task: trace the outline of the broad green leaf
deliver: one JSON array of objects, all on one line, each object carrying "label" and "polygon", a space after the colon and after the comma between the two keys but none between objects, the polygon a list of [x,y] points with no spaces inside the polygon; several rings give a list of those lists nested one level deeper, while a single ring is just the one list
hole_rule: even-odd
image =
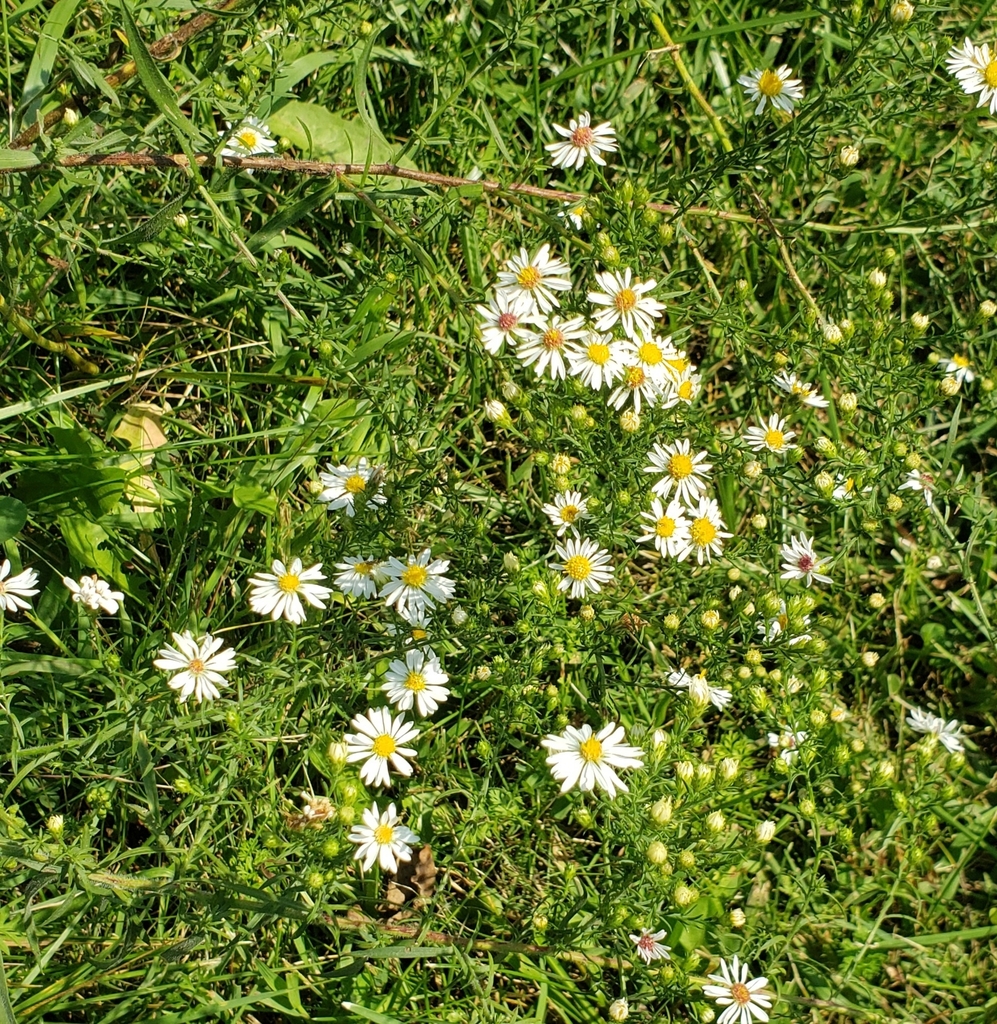
[{"label": "broad green leaf", "polygon": [[110,537],[103,527],[78,515],[59,516],[58,524],[71,556],[83,566],[94,569],[105,579],[119,580],[121,576],[120,567],[120,560],[113,551],[107,547]]},{"label": "broad green leaf", "polygon": [[46,89],[52,77],[52,71],[63,36],[75,13],[80,0],[59,0],[49,12],[39,36],[25,80],[21,105],[23,109],[22,125],[27,126],[35,122]]},{"label": "broad green leaf", "polygon": [[272,516],[276,514],[277,506],[277,499],[273,494],[254,481],[248,480],[242,480],[235,484],[232,491],[232,499],[235,507],[259,512],[267,516]]},{"label": "broad green leaf", "polygon": [[26,150],[16,150],[4,149],[0,151],[0,169],[19,169],[37,166],[40,162],[38,158],[33,152]]},{"label": "broad green leaf", "polygon": [[0,499],[0,543],[7,541],[19,533],[25,524],[27,517],[27,509],[24,503],[15,498],[3,495]]}]

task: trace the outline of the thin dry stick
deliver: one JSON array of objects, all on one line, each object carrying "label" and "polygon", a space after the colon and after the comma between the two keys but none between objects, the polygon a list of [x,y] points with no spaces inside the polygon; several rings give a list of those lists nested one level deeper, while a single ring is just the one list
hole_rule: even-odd
[{"label": "thin dry stick", "polygon": [[[212,11],[200,13],[174,31],[168,33],[149,46],[149,53],[156,60],[164,62],[175,60],[185,45],[195,36],[215,23],[219,15],[236,7],[242,0],[221,0]],[[105,81],[111,89],[116,89],[137,74],[137,67],[134,60],[129,60],[118,70],[105,77]],[[37,122],[24,130],[11,142],[10,149],[25,149],[39,137],[39,127]],[[69,106],[64,104],[48,112],[44,117],[43,124],[46,131],[61,121]]]},{"label": "thin dry stick", "polygon": [[759,210],[761,218],[771,231],[776,240],[781,259],[787,274],[793,285],[817,318],[819,324],[824,325],[824,318],[818,304],[803,282],[795,268],[784,239],[774,223],[763,201],[758,193],[752,189],[752,195]]}]

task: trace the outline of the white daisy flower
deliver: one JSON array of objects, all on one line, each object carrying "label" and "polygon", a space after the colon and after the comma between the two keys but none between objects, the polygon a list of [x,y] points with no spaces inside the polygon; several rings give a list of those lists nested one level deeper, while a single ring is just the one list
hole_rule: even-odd
[{"label": "white daisy flower", "polygon": [[406,721],[403,713],[394,720],[387,708],[368,709],[366,715],[355,715],[350,724],[358,732],[346,734],[344,738],[347,745],[347,763],[365,761],[360,770],[360,778],[366,785],[387,786],[391,783],[389,765],[402,775],[409,778],[414,771],[408,760],[417,756],[417,750],[403,745],[419,736],[419,729],[413,724]]},{"label": "white daisy flower", "polygon": [[[786,602],[780,599],[778,614],[767,621],[759,619],[756,625],[757,631],[764,635],[764,639],[769,642],[775,641],[788,627],[789,620]],[[787,642],[791,646],[806,642],[813,638],[807,633],[789,638]],[[810,616],[803,616],[802,621],[803,626],[810,626]]]},{"label": "white daisy flower", "polygon": [[278,143],[271,137],[269,127],[258,118],[250,116],[245,118],[233,132],[232,122],[226,122],[227,132],[218,133],[220,137],[229,136],[221,152],[221,156],[236,157],[244,157],[268,154],[276,149]]},{"label": "white daisy flower", "polygon": [[813,538],[808,538],[802,533],[795,537],[790,537],[790,542],[781,546],[780,557],[784,559],[781,568],[786,571],[780,574],[782,579],[803,579],[808,588],[814,580],[828,584],[832,583],[832,578],[820,572],[824,565],[823,560],[818,558],[813,547]]},{"label": "white daisy flower", "polygon": [[695,504],[704,494],[709,482],[708,475],[713,466],[705,461],[708,455],[705,450],[691,455],[691,442],[687,439],[680,439],[674,442],[663,445],[656,443],[647,456],[649,464],[643,468],[643,472],[658,474],[662,477],[652,487],[653,492],[663,498],[668,498],[674,486],[675,497],[689,505]]},{"label": "white daisy flower", "polygon": [[545,145],[545,150],[551,153],[551,162],[554,167],[581,169],[587,157],[600,166],[605,166],[605,161],[600,155],[605,152],[613,152],[617,150],[614,130],[608,121],[596,126],[591,126],[590,114],[586,111],[580,114],[577,120],[571,119],[567,128],[556,124],[552,128],[567,141],[559,141]]},{"label": "white daisy flower", "polygon": [[548,734],[540,745],[552,752],[546,760],[556,781],[561,781],[561,794],[577,786],[582,792],[590,792],[597,786],[605,790],[611,800],[619,792],[628,792],[628,788],[616,774],[613,768],[642,768],[645,762],[642,749],[624,743],[624,728],[611,721],[596,734],[588,723],[578,728],[569,726],[560,735]]},{"label": "white daisy flower", "polygon": [[525,300],[522,296],[503,291],[496,291],[491,297],[487,305],[479,304],[475,308],[482,318],[479,327],[484,348],[491,354],[498,355],[506,341],[512,346],[526,334],[525,325],[535,325],[540,322],[532,303]]},{"label": "white daisy flower", "polygon": [[972,368],[972,364],[968,357],[957,354],[939,364],[943,372],[948,375],[952,375],[960,384],[969,384],[975,380],[975,374]]},{"label": "white daisy flower", "polygon": [[557,214],[558,217],[569,221],[575,229],[580,231],[584,225],[584,218],[586,211],[586,204],[583,199],[582,201],[568,202],[564,203],[562,208]]},{"label": "white daisy flower", "polygon": [[376,801],[362,815],[362,823],[353,825],[348,840],[358,845],[353,859],[363,860],[363,870],[368,871],[377,860],[383,871],[396,873],[400,862],[411,861],[412,846],[420,841],[419,836],[406,826],[402,825],[394,803],[390,803],[384,812],[380,812]]},{"label": "white daisy flower", "polygon": [[815,385],[801,381],[795,372],[780,371],[774,379],[773,383],[783,391],[794,396],[804,405],[817,408],[825,408],[829,406],[829,402],[818,393]]},{"label": "white daisy flower", "polygon": [[718,1006],[726,1007],[717,1019],[717,1024],[752,1024],[756,1021],[764,1023],[770,1020],[767,1011],[772,1008],[773,996],[764,990],[768,983],[765,977],[750,979],[747,965],[741,965],[736,954],[729,965],[722,957],[719,963],[721,973],[707,976],[716,984],[703,986],[704,995],[716,1001]]},{"label": "white daisy flower", "polygon": [[797,446],[790,443],[795,436],[795,432],[786,430],[786,420],[774,414],[767,420],[762,420],[761,425],[747,428],[744,433],[744,440],[750,448],[756,451],[766,450],[778,454],[783,454]]},{"label": "white daisy flower", "polygon": [[116,614],[124,597],[124,593],[112,590],[110,584],[94,574],[90,576],[82,576],[78,582],[67,576],[62,577],[62,582],[72,593],[72,600],[76,603],[82,604],[90,611],[102,611],[108,614]]},{"label": "white daisy flower", "polygon": [[0,611],[13,612],[30,608],[30,602],[23,599],[37,595],[39,591],[36,585],[38,581],[37,572],[31,568],[25,569],[20,573],[8,578],[11,568],[11,562],[5,558],[0,568]]},{"label": "white daisy flower", "polygon": [[922,492],[926,506],[930,507],[933,502],[933,496],[934,478],[931,474],[923,473],[917,469],[909,470],[906,482],[899,485],[898,490],[910,489]]},{"label": "white daisy flower", "polygon": [[991,52],[989,45],[975,46],[970,39],[966,38],[962,47],[954,47],[950,49],[946,62],[948,70],[958,81],[964,92],[970,95],[979,93],[978,107],[989,106],[990,114],[997,114],[997,54]]},{"label": "white daisy flower", "polygon": [[677,400],[690,405],[698,396],[701,390],[701,376],[696,372],[694,367],[690,365],[679,377],[675,382],[674,391]]},{"label": "white daisy flower", "polygon": [[721,555],[723,547],[723,540],[733,535],[727,531],[716,500],[700,497],[698,505],[689,509],[690,523],[688,540],[675,557],[682,562],[695,552],[697,564],[710,563],[713,555]]},{"label": "white daisy flower", "polygon": [[630,934],[630,938],[636,945],[636,951],[648,966],[656,959],[670,959],[670,947],[662,944],[661,941],[667,934],[664,929],[652,933],[649,929],[643,928],[639,934]]},{"label": "white daisy flower", "polygon": [[521,248],[520,253],[505,262],[505,269],[498,274],[498,289],[528,302],[532,308],[545,314],[560,304],[555,292],[569,290],[571,286],[569,265],[564,261],[550,256],[550,245],[544,242],[531,257],[525,248]]},{"label": "white daisy flower", "polygon": [[596,274],[596,282],[603,291],[590,291],[587,297],[590,302],[608,308],[596,313],[593,324],[595,331],[608,332],[619,322],[628,337],[638,342],[653,331],[653,321],[661,316],[666,305],[646,295],[657,286],[656,280],[642,281],[634,277],[631,268],[625,268],[622,272],[604,271]]},{"label": "white daisy flower", "polygon": [[552,503],[545,504],[542,510],[550,519],[553,524],[558,527],[557,536],[562,537],[568,529],[578,538],[579,532],[576,525],[577,521],[587,517],[587,503],[579,491],[565,491],[556,494]]},{"label": "white daisy flower", "polygon": [[519,344],[517,350],[517,356],[525,367],[535,364],[535,372],[538,378],[548,372],[552,379],[566,379],[566,368],[564,359],[569,343],[586,336],[587,332],[582,317],[564,319],[555,314],[540,322],[540,333],[527,333]]},{"label": "white daisy flower", "polygon": [[319,494],[317,500],[327,504],[330,512],[345,507],[348,516],[353,517],[356,511],[356,499],[361,498],[368,504],[384,504],[387,499],[383,492],[384,466],[371,466],[365,458],[360,458],[356,467],[352,468],[344,464],[336,467],[329,464],[326,472],[320,471],[319,478],[324,488]]},{"label": "white daisy flower", "polygon": [[196,702],[215,699],[220,696],[219,687],[228,686],[223,674],[235,668],[236,656],[232,648],[223,648],[223,640],[208,633],[196,640],[189,630],[182,633],[172,633],[172,638],[175,646],[166,645],[158,651],[159,657],[153,661],[153,666],[165,672],[177,673],[166,682],[170,688],[178,691],[178,699],[182,704],[192,696]]},{"label": "white daisy flower", "polygon": [[372,598],[377,596],[378,586],[386,581],[387,577],[383,570],[383,562],[372,558],[363,558],[348,555],[344,561],[336,564],[336,568],[340,570],[340,574],[334,578],[333,582],[343,593],[356,597]]},{"label": "white daisy flower", "polygon": [[457,584],[444,575],[449,567],[449,560],[439,559],[431,560],[431,551],[427,547],[418,556],[408,555],[405,563],[392,556],[384,566],[384,573],[389,578],[380,595],[389,607],[394,607],[400,616],[411,623],[423,613],[431,612],[437,603],[447,603],[454,595]]},{"label": "white daisy flower", "polygon": [[434,714],[440,704],[446,700],[450,692],[446,684],[449,678],[442,670],[439,660],[431,649],[417,649],[406,652],[405,661],[395,660],[390,663],[381,689],[386,695],[388,701],[402,711],[411,710],[414,704],[420,716],[428,717]]},{"label": "white daisy flower", "polygon": [[310,606],[321,609],[326,607],[324,602],[332,592],[331,588],[311,581],[326,579],[322,571],[322,562],[303,570],[301,559],[295,558],[288,567],[280,560],[273,560],[271,573],[258,573],[249,579],[250,588],[249,603],[252,610],[261,615],[268,615],[275,621],[282,617],[292,624],[301,624],[307,619],[302,599]]},{"label": "white daisy flower", "polygon": [[613,569],[609,552],[593,541],[585,538],[569,538],[564,545],[555,545],[556,552],[563,561],[551,564],[549,568],[563,572],[563,577],[556,588],[562,592],[570,589],[571,598],[583,598],[588,592],[597,593],[601,591],[602,586],[613,578]]},{"label": "white daisy flower", "polygon": [[651,334],[637,340],[626,343],[629,350],[633,352],[633,360],[651,375],[660,381],[662,385],[676,377],[675,364],[685,363],[672,343],[671,336],[661,339]]},{"label": "white daisy flower", "polygon": [[393,623],[388,623],[385,627],[386,632],[392,636],[401,638],[402,643],[405,647],[413,645],[423,648],[435,656],[432,648],[428,646],[430,640],[431,616],[424,607],[416,614],[411,615],[403,628]]},{"label": "white daisy flower", "polygon": [[677,497],[666,508],[660,499],[654,498],[650,511],[641,513],[641,518],[648,521],[650,525],[645,527],[646,532],[638,538],[638,543],[651,542],[662,555],[675,557],[688,541],[690,522],[686,516],[686,510]]},{"label": "white daisy flower", "polygon": [[955,720],[946,721],[942,718],[914,707],[906,719],[908,725],[916,732],[931,734],[937,737],[940,743],[951,753],[965,750],[962,740],[962,724]]},{"label": "white daisy flower", "polygon": [[652,376],[630,356],[624,355],[621,379],[618,385],[611,393],[607,401],[610,407],[620,410],[628,400],[632,401],[634,411],[639,415],[643,403],[651,407],[659,404],[662,393],[662,381]]},{"label": "white daisy flower", "polygon": [[832,496],[835,500],[842,501],[850,501],[855,494],[859,493],[863,494],[871,492],[872,488],[868,487],[858,489],[854,478],[850,477],[845,477],[841,474],[836,474],[836,485],[832,492]]},{"label": "white daisy flower", "polygon": [[717,709],[723,710],[732,699],[732,692],[727,689],[711,685],[708,681],[703,671],[694,675],[682,670],[670,672],[668,679],[669,683],[679,689],[687,689],[691,700],[696,703],[704,705],[711,702]]},{"label": "white daisy flower", "polygon": [[807,737],[807,731],[798,731],[784,730],[780,733],[768,732],[767,737],[770,748],[779,749],[779,758],[787,763],[791,763],[797,755],[799,746]]},{"label": "white daisy flower", "polygon": [[597,390],[616,381],[623,372],[624,346],[613,339],[612,335],[589,331],[582,340],[569,345],[566,350],[569,363],[569,373],[580,378],[588,387]]},{"label": "white daisy flower", "polygon": [[750,101],[756,103],[754,112],[756,116],[762,113],[767,103],[786,112],[791,112],[795,102],[803,99],[803,89],[801,80],[792,78],[792,69],[785,64],[776,69],[755,69],[738,77],[738,83],[744,87]]}]

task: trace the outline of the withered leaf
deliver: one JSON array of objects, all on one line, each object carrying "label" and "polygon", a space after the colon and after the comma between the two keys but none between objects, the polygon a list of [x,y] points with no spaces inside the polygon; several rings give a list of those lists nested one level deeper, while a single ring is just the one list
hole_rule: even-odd
[{"label": "withered leaf", "polygon": [[431,846],[426,844],[416,851],[410,861],[400,863],[397,874],[389,882],[385,899],[391,909],[400,908],[409,901],[429,899],[434,894],[438,870],[434,862]]}]

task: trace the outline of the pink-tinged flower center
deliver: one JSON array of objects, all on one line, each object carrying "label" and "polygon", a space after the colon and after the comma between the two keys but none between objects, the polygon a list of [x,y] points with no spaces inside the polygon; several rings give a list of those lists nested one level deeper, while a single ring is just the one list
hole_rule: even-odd
[{"label": "pink-tinged flower center", "polygon": [[621,313],[627,313],[632,311],[637,305],[637,297],[634,291],[630,287],[625,287],[619,290],[614,298],[614,307]]},{"label": "pink-tinged flower center", "polygon": [[816,559],[807,554],[802,554],[798,560],[798,566],[799,570],[805,573],[811,572],[816,566]]},{"label": "pink-tinged flower center", "polygon": [[594,139],[594,132],[589,126],[580,126],[571,134],[571,144],[579,148],[583,148],[591,145]]},{"label": "pink-tinged flower center", "polygon": [[565,340],[564,334],[559,329],[551,327],[543,333],[542,340],[543,347],[549,351],[558,350],[563,347]]},{"label": "pink-tinged flower center", "polygon": [[517,315],[506,311],[498,316],[497,325],[504,333],[512,330],[517,326],[519,319]]},{"label": "pink-tinged flower center", "polygon": [[732,999],[740,1006],[745,1006],[751,1002],[751,993],[745,984],[739,982],[731,985],[730,992]]},{"label": "pink-tinged flower center", "polygon": [[651,933],[643,933],[637,943],[637,947],[646,953],[652,953],[656,943]]}]

